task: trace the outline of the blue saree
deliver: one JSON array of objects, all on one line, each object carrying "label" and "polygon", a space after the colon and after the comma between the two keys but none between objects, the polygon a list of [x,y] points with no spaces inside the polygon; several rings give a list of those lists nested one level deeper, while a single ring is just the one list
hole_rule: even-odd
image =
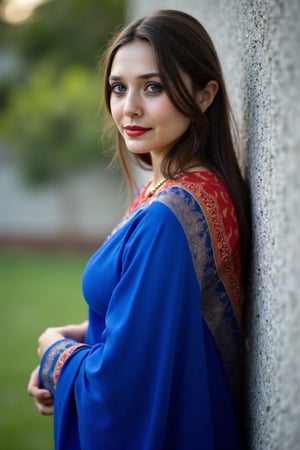
[{"label": "blue saree", "polygon": [[240,327],[241,305],[240,258],[237,222],[232,203],[221,182],[211,173],[197,172],[167,183],[153,197],[147,198],[142,192],[124,219],[87,263],[83,276],[83,292],[89,307],[89,324],[84,344],[66,338],[47,349],[41,362],[40,375],[42,385],[54,394],[54,428],[55,450],[240,450],[237,415],[240,392],[239,383],[241,336]]}]

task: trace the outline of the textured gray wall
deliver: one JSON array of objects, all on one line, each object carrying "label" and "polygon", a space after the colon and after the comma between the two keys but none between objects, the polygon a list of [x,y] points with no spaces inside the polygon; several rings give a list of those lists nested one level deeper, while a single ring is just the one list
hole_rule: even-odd
[{"label": "textured gray wall", "polygon": [[248,176],[252,192],[254,240],[254,252],[251,289],[246,311],[248,362],[248,422],[251,450],[300,450],[300,239],[300,4],[300,0],[247,0],[151,0],[130,0],[130,16],[135,17],[163,8],[181,9],[196,16],[208,30],[214,41],[223,66],[229,94],[240,132],[241,146],[240,160]]}]

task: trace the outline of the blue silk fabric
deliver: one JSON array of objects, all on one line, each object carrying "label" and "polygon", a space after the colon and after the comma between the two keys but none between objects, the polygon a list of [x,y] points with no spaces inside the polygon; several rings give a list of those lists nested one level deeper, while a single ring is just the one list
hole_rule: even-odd
[{"label": "blue silk fabric", "polygon": [[87,263],[83,276],[83,292],[89,308],[89,325],[85,341],[88,346],[76,348],[62,366],[54,395],[55,401],[54,425],[56,450],[240,450],[236,403],[240,394],[238,385],[240,336],[239,327],[226,286],[226,276],[221,279],[215,259],[216,252],[212,237],[213,229],[207,221],[208,212],[189,190],[175,184],[139,205],[124,219]]}]

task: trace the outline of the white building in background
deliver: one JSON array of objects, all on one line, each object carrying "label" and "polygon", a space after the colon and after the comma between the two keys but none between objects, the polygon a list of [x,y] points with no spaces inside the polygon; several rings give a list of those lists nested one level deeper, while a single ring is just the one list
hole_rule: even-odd
[{"label": "white building in background", "polygon": [[118,221],[127,207],[128,197],[120,179],[117,175],[100,166],[78,172],[75,174],[66,176],[63,180],[35,187],[31,187],[25,184],[17,164],[7,151],[1,149],[0,154],[0,245],[22,242],[41,243],[49,241],[64,241],[98,242],[102,240]]}]

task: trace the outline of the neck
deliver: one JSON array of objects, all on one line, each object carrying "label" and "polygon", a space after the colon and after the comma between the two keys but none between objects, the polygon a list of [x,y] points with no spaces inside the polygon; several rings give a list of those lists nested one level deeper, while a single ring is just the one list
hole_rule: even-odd
[{"label": "neck", "polygon": [[153,153],[151,154],[152,162],[152,171],[153,173],[152,182],[154,185],[158,183],[162,180],[163,176],[160,169],[162,160],[162,157],[159,157],[159,155]]}]

